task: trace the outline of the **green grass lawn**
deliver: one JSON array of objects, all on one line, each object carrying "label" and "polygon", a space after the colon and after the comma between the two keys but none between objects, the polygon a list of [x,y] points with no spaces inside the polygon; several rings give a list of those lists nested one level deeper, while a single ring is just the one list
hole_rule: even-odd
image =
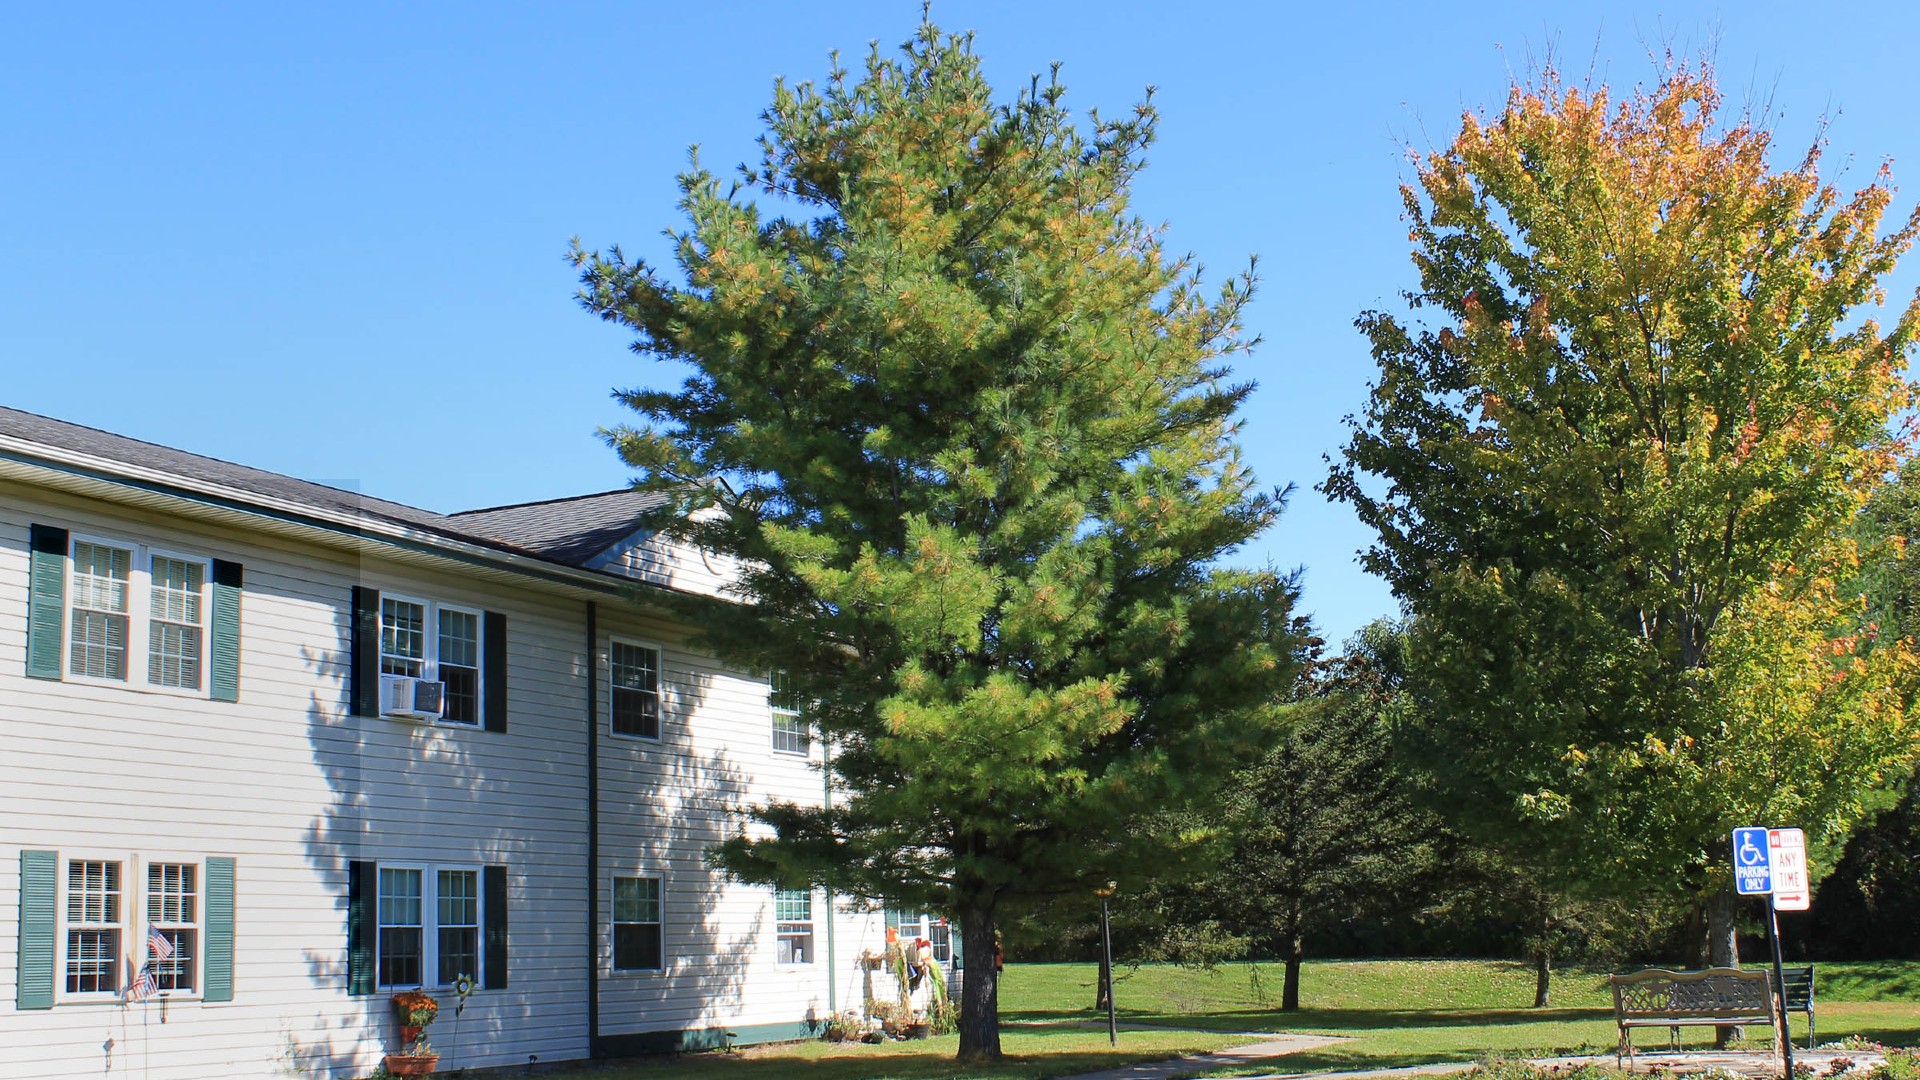
[{"label": "green grass lawn", "polygon": [[[1524,964],[1481,961],[1309,962],[1302,971],[1302,1010],[1289,1014],[1278,1010],[1281,970],[1277,965],[1231,965],[1209,973],[1159,966],[1130,971],[1117,985],[1116,1000],[1126,1021],[1229,1031],[1292,1031],[1342,1036],[1353,1040],[1286,1057],[1286,1071],[1382,1068],[1437,1062],[1464,1062],[1484,1058],[1612,1052],[1617,1040],[1605,970],[1571,969],[1554,972],[1553,1009],[1532,1010],[1533,974]],[[1819,1037],[1822,1042],[1854,1035],[1891,1045],[1920,1045],[1920,962],[1820,964],[1816,998]],[[1001,994],[1003,1014],[1015,1020],[1040,1021],[1088,1015],[1094,977],[1093,965],[1025,965],[1010,969]],[[1705,1045],[1712,1040],[1711,1028],[1682,1028],[1683,1045]],[[1638,1032],[1637,1045],[1664,1044],[1664,1032]],[[1795,1023],[1796,1040],[1804,1042],[1804,1028]],[[1275,1071],[1271,1064],[1241,1072]]]},{"label": "green grass lawn", "polygon": [[[1604,969],[1556,970],[1551,1010],[1531,1010],[1533,975],[1523,964],[1487,961],[1325,961],[1306,964],[1302,978],[1302,1011],[1280,1012],[1280,966],[1229,965],[1208,973],[1158,965],[1122,971],[1115,992],[1122,1024],[1154,1026],[1148,1030],[1122,1030],[1119,1051],[1111,1050],[1093,1009],[1095,969],[1091,964],[1011,965],[1003,977],[1000,994],[1007,1063],[988,1069],[955,1066],[956,1037],[881,1045],[806,1043],[668,1059],[592,1074],[599,1080],[774,1080],[1037,1080],[1244,1044],[1246,1032],[1288,1031],[1341,1036],[1348,1041],[1245,1068],[1216,1070],[1210,1075],[1364,1069],[1506,1057],[1612,1052],[1616,1039]],[[1819,964],[1817,1012],[1821,1042],[1856,1035],[1890,1045],[1920,1045],[1920,962]],[[1682,1029],[1684,1043],[1698,1047],[1711,1041],[1711,1028]],[[1642,1031],[1635,1038],[1641,1046],[1664,1045],[1664,1032]],[[1795,1022],[1796,1041],[1804,1044],[1805,1030]]]}]

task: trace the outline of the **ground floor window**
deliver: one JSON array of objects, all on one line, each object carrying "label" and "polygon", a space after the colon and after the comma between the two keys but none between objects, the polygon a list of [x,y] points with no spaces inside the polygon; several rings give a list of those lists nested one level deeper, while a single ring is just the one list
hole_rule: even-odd
[{"label": "ground floor window", "polygon": [[812,894],[810,890],[777,890],[775,894],[775,907],[777,942],[776,959],[780,964],[802,964],[814,962],[814,929],[812,909]]},{"label": "ground floor window", "polygon": [[480,870],[476,867],[381,865],[378,874],[377,982],[381,987],[451,986],[460,975],[478,977],[481,964],[481,907]]},{"label": "ground floor window", "polygon": [[927,912],[897,911],[892,916],[902,941],[911,942],[924,939],[929,942],[933,959],[943,965],[952,961],[952,936],[951,925],[947,919]]},{"label": "ground floor window", "polygon": [[657,970],[663,968],[663,881],[657,877],[635,876],[618,876],[613,879],[613,968],[620,971]]}]

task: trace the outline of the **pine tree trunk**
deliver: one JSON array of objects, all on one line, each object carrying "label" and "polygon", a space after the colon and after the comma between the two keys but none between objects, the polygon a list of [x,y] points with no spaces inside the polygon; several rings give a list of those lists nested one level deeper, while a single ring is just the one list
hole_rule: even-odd
[{"label": "pine tree trunk", "polygon": [[1098,981],[1094,1011],[1103,1012],[1108,1008],[1112,975],[1106,949],[1102,948],[1100,956],[1098,971]]},{"label": "pine tree trunk", "polygon": [[[1737,899],[1730,884],[1709,895],[1707,906],[1708,940],[1708,957],[1710,966],[1738,968],[1739,964],[1736,921]],[[1737,1026],[1720,1026],[1715,1028],[1717,1048],[1725,1048],[1732,1041],[1741,1037],[1742,1029]]]},{"label": "pine tree trunk", "polygon": [[966,911],[960,915],[963,937],[963,976],[958,1026],[959,1042],[958,1059],[966,1062],[997,1061],[1002,1057],[997,1011],[996,921],[992,911]]},{"label": "pine tree trunk", "polygon": [[1554,928],[1553,904],[1542,892],[1539,914],[1539,936],[1535,949],[1535,965],[1536,983],[1533,1007],[1543,1009],[1548,1007],[1550,998],[1550,975],[1552,955],[1552,936]]},{"label": "pine tree trunk", "polygon": [[1300,1007],[1299,985],[1303,954],[1303,935],[1296,933],[1290,937],[1290,947],[1285,960],[1285,966],[1281,1007],[1282,1011],[1297,1011]]}]

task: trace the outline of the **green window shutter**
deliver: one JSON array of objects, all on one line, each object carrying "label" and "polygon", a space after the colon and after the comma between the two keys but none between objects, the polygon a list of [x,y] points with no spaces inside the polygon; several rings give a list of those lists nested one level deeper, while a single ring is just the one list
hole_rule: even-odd
[{"label": "green window shutter", "polygon": [[207,1002],[224,1002],[233,1000],[233,975],[235,928],[235,887],[236,863],[232,857],[208,857],[205,868],[205,909],[206,927],[203,960],[204,967],[203,1000]]},{"label": "green window shutter", "polygon": [[239,647],[241,595],[243,587],[243,566],[236,562],[214,560],[212,566],[212,602],[210,695],[215,701],[238,701],[239,685]]},{"label": "green window shutter", "polygon": [[375,960],[373,944],[377,865],[370,861],[353,861],[348,864],[348,994],[353,995],[369,995],[375,993]]},{"label": "green window shutter", "polygon": [[65,598],[64,594],[69,538],[68,530],[33,523],[30,527],[30,585],[27,652],[27,674],[31,677],[57,680],[62,677],[62,651],[64,632]]},{"label": "green window shutter", "polygon": [[352,591],[352,602],[350,626],[350,693],[351,711],[354,715],[371,717],[379,715],[379,648],[381,599],[378,590],[356,585]]},{"label": "green window shutter", "polygon": [[507,728],[507,640],[505,615],[489,611],[484,613],[483,635],[482,670],[484,729],[491,732],[505,732]]},{"label": "green window shutter", "polygon": [[16,1007],[20,1010],[46,1010],[53,1006],[56,921],[56,896],[57,852],[24,849],[21,853],[21,887]]},{"label": "green window shutter", "polygon": [[483,918],[485,923],[483,949],[484,987],[490,989],[505,988],[508,984],[508,913],[506,868],[502,866],[487,866],[483,868],[482,881]]}]

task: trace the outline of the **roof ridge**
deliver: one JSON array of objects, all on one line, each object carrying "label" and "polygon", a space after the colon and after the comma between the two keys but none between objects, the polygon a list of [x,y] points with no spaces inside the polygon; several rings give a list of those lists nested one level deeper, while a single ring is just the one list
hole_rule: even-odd
[{"label": "roof ridge", "polygon": [[464,516],[593,499],[614,495],[630,493],[647,494],[634,487],[628,487],[597,492],[551,498],[448,512],[445,516],[455,518]]}]

